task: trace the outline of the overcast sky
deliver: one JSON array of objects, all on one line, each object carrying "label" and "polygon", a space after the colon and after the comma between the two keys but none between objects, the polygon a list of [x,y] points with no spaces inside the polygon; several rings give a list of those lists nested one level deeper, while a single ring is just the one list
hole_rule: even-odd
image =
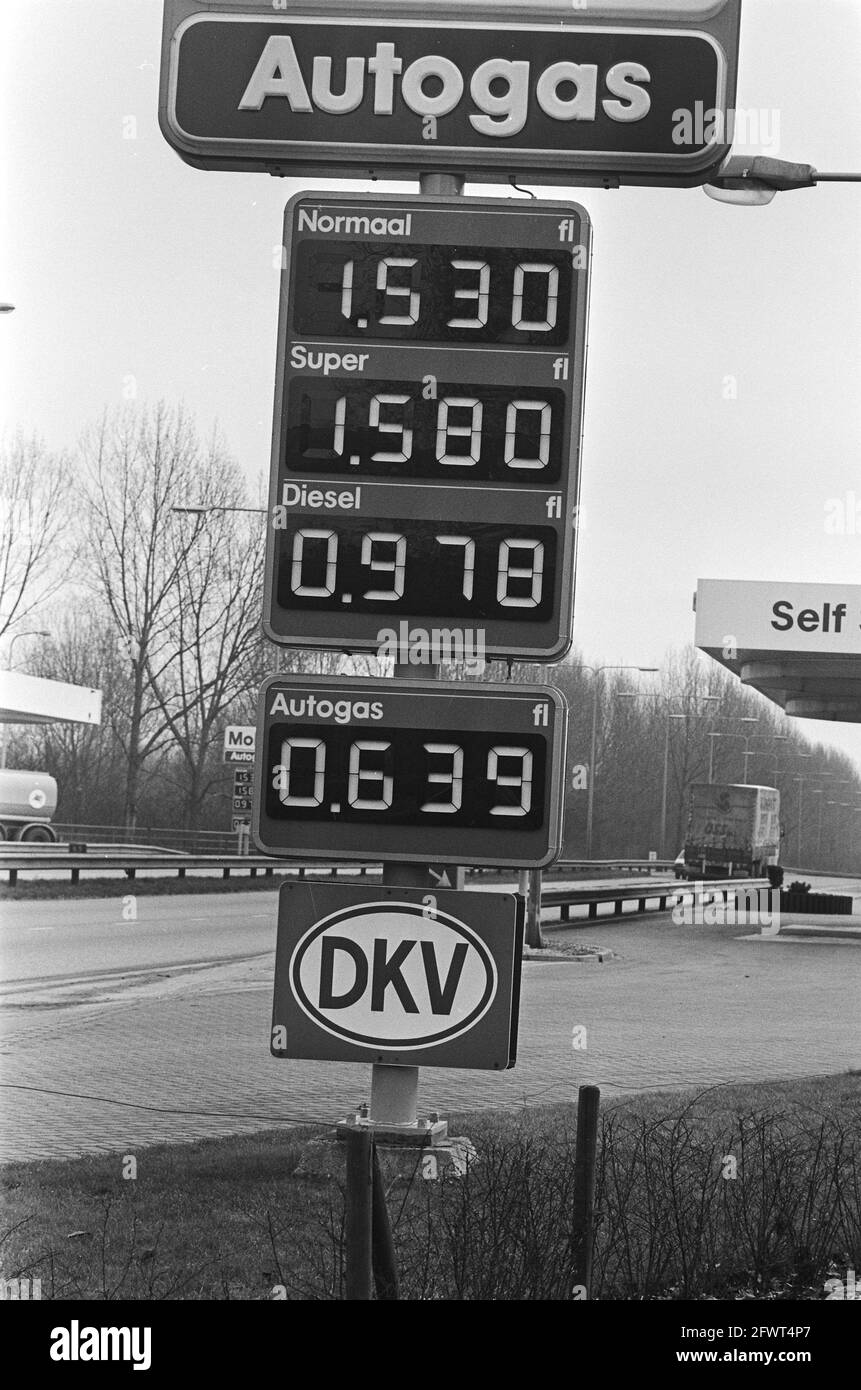
[{"label": "overcast sky", "polygon": [[[698,576],[861,583],[861,511],[854,535],[825,532],[826,503],[854,492],[860,504],[861,185],[835,185],[781,194],[766,208],[738,208],[713,202],[700,189],[546,190],[584,203],[594,223],[594,258],[582,494],[585,518],[578,570],[574,642],[587,661],[657,664],[668,647],[693,640],[692,595]],[[278,288],[272,248],[280,241],[284,202],[303,185],[262,174],[197,172],[172,153],[156,124],[162,0],[4,0],[3,80],[9,192],[4,209],[4,263],[0,297],[18,306],[2,323],[6,428],[37,429],[52,447],[73,445],[82,427],[136,383],[140,400],[184,401],[205,431],[215,420],[248,479],[268,472]],[[777,155],[828,170],[861,170],[861,11],[854,0],[743,0],[738,107],[764,113],[763,134],[780,133]],[[861,757],[861,728],[804,720],[805,732]],[[737,381],[737,398],[728,398],[727,378]]]}]

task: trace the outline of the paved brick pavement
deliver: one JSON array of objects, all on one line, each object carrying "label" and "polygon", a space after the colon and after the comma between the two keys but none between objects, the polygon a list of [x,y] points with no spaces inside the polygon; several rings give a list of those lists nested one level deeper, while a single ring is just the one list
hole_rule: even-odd
[{"label": "paved brick pavement", "polygon": [[[738,939],[739,927],[677,927],[667,914],[555,933],[548,939],[598,942],[617,953],[617,958],[602,964],[527,963],[524,968],[520,1050],[518,1066],[506,1074],[427,1069],[422,1071],[421,1104],[447,1112],[573,1099],[581,1082],[598,1083],[605,1094],[835,1072],[861,1067],[861,951],[852,943]],[[101,1003],[2,1010],[0,1159],[62,1157],[89,1151],[132,1152],[146,1144],[252,1131],[295,1117],[334,1121],[367,1096],[370,1068],[365,1065],[278,1061],[268,1054],[272,966],[267,959],[190,974],[165,992],[150,986]],[[586,1051],[572,1048],[573,1025],[586,1027]]]}]

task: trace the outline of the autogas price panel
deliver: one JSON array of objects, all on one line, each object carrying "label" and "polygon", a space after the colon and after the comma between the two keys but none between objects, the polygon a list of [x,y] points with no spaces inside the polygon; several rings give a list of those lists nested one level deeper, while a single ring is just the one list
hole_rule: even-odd
[{"label": "autogas price panel", "polygon": [[564,765],[567,713],[564,697],[549,686],[451,683],[378,679],[275,676],[265,683],[260,698],[252,830],[262,852],[302,858],[447,862],[540,868],[554,861],[561,842],[562,770]]},{"label": "autogas price panel", "polygon": [[485,655],[557,661],[570,646],[590,247],[589,217],[579,205],[499,200],[360,195],[300,196],[290,201],[285,214],[264,616],[265,631],[279,645],[360,651],[379,649],[383,631],[468,630]]}]

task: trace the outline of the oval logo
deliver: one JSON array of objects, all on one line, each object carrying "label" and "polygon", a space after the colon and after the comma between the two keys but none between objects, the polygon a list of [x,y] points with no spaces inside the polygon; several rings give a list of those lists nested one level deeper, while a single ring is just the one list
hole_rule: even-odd
[{"label": "oval logo", "polygon": [[43,808],[47,800],[45,792],[39,788],[35,788],[29,793],[28,801],[32,808],[37,810]]},{"label": "oval logo", "polygon": [[429,1047],[465,1034],[486,1014],[495,997],[499,980],[491,953],[473,929],[439,908],[424,911],[419,904],[384,901],[349,907],[329,915],[306,932],[295,947],[289,965],[290,988],[299,1006],[314,1023],[329,1033],[374,1050]]}]

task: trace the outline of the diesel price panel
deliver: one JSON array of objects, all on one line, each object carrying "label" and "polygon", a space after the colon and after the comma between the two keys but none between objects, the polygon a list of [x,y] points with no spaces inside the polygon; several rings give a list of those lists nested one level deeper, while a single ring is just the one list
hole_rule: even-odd
[{"label": "diesel price panel", "polygon": [[374,195],[300,195],[286,209],[278,342],[264,624],[270,639],[287,646],[376,651],[381,632],[416,617],[424,626],[475,626],[485,655],[557,660],[570,647],[590,245],[589,218],[577,205]]}]

